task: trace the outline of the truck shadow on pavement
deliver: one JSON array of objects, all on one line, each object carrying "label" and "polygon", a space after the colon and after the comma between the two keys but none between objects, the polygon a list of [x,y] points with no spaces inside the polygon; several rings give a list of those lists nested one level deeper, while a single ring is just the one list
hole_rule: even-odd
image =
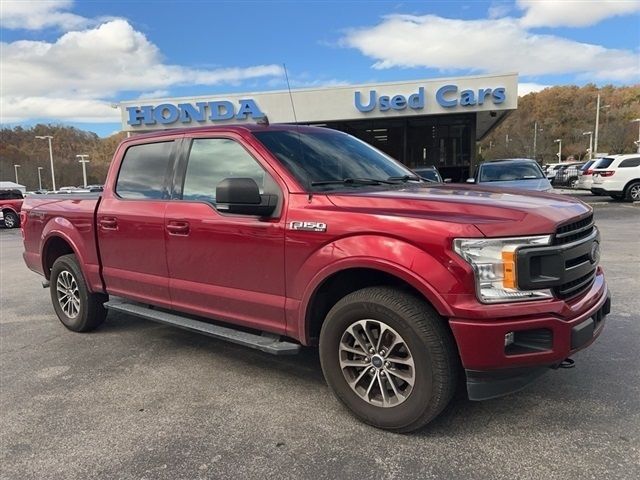
[{"label": "truck shadow on pavement", "polygon": [[[140,341],[153,343],[153,355],[160,357],[166,354],[185,356],[195,353],[199,358],[211,358],[212,363],[224,361],[228,368],[244,375],[255,375],[261,378],[273,377],[274,389],[283,381],[299,387],[301,391],[311,395],[320,394],[326,389],[326,395],[319,402],[329,399],[334,402],[336,421],[359,422],[331,396],[322,374],[317,348],[303,348],[299,354],[291,356],[276,356],[199,334],[118,313],[110,312],[106,322],[97,330],[95,334],[130,335],[128,341],[135,342]],[[462,438],[490,432],[502,435],[513,435],[520,431],[535,434],[547,431],[549,422],[568,428],[575,428],[576,415],[570,413],[574,408],[576,400],[568,386],[565,390],[556,383],[542,380],[517,393],[497,399],[480,402],[471,402],[466,396],[463,381],[459,382],[458,390],[450,403],[440,415],[424,428],[408,435],[429,438]],[[593,420],[603,421],[602,413],[594,414]],[[579,422],[590,422],[583,415]],[[555,412],[550,418],[549,411]],[[204,363],[203,370],[209,366]]]}]

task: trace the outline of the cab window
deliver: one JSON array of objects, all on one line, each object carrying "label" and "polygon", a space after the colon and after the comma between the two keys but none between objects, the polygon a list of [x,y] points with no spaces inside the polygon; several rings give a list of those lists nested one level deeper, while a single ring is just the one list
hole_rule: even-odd
[{"label": "cab window", "polygon": [[165,191],[165,181],[170,163],[174,141],[135,145],[128,148],[122,161],[116,185],[116,194],[122,198],[129,199],[159,199],[166,198]]},{"label": "cab window", "polygon": [[194,139],[191,144],[182,193],[182,200],[205,201],[215,204],[216,187],[223,180],[227,178],[252,178],[258,185],[260,193],[264,193],[266,173],[253,157],[236,141],[224,138],[212,138],[208,139]]}]

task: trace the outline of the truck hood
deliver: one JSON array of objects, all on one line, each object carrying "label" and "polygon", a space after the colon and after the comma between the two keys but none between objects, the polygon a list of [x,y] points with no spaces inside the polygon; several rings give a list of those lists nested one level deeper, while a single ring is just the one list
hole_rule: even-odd
[{"label": "truck hood", "polygon": [[362,213],[426,219],[464,224],[473,224],[487,237],[552,234],[558,226],[578,217],[583,217],[592,212],[592,208],[575,198],[548,193],[476,186],[458,185],[435,185],[408,184],[401,188],[385,190],[358,190],[328,194],[329,200],[337,207]]}]

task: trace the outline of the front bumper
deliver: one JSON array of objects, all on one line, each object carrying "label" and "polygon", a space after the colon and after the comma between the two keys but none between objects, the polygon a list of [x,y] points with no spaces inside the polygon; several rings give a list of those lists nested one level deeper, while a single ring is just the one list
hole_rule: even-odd
[{"label": "front bumper", "polygon": [[[576,352],[590,345],[601,334],[605,317],[610,312],[611,298],[602,272],[599,268],[591,288],[567,304],[567,309],[571,314],[562,316],[549,313],[532,314],[495,320],[484,320],[453,318],[449,320],[467,376],[467,389],[471,400],[478,400],[492,398],[514,392],[522,388],[546,371],[550,367],[556,366]],[[515,340],[511,345],[505,346],[505,336],[513,332]]]}]

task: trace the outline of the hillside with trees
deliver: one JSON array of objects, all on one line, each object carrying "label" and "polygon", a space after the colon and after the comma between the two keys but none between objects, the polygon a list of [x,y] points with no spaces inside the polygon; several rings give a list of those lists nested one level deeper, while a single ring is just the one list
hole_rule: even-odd
[{"label": "hillside with trees", "polygon": [[[592,84],[582,87],[570,86],[554,87],[520,97],[517,110],[513,112],[492,132],[478,144],[478,160],[514,157],[533,157],[534,124],[538,125],[536,158],[547,163],[556,162],[558,146],[553,140],[562,138],[562,160],[572,156],[576,159],[584,159],[588,154],[589,138],[582,133],[595,130],[596,94],[601,93],[601,108],[598,152],[617,153],[636,152],[634,141],[638,139],[638,124],[630,121],[640,117],[640,85],[621,87],[608,86],[598,89]],[[90,162],[87,166],[88,184],[103,183],[115,148],[125,135],[121,133],[105,138],[100,138],[94,133],[59,125],[37,125],[29,128],[18,127],[2,129],[0,147],[0,180],[15,180],[14,164],[21,165],[18,171],[19,181],[30,190],[38,189],[38,166],[42,167],[43,188],[51,189],[48,142],[34,137],[52,134],[57,187],[82,185],[82,169],[75,155],[87,154]]]},{"label": "hillside with trees", "polygon": [[612,154],[637,152],[634,141],[638,140],[638,123],[631,123],[635,119],[640,118],[640,85],[621,87],[607,86],[599,89],[594,85],[587,85],[583,87],[569,86],[553,87],[521,97],[518,102],[518,108],[478,144],[479,160],[515,157],[534,158],[534,129],[537,121],[536,159],[545,163],[557,162],[558,143],[553,142],[557,139],[562,139],[562,159],[566,160],[570,157],[581,160],[588,156],[589,138],[584,132],[595,131],[596,104],[598,92],[601,98],[598,152]]},{"label": "hillside with trees", "polygon": [[110,161],[117,146],[126,135],[122,133],[105,138],[98,137],[95,133],[60,125],[37,125],[30,128],[17,127],[10,129],[6,128],[1,130],[0,154],[0,180],[15,181],[14,164],[20,165],[18,172],[19,183],[25,185],[29,191],[38,189],[38,166],[42,167],[42,187],[51,190],[51,179],[48,141],[35,137],[49,135],[53,136],[52,147],[57,187],[82,185],[82,167],[75,155],[82,154],[88,155],[87,174],[87,184],[100,184],[104,182]]}]

